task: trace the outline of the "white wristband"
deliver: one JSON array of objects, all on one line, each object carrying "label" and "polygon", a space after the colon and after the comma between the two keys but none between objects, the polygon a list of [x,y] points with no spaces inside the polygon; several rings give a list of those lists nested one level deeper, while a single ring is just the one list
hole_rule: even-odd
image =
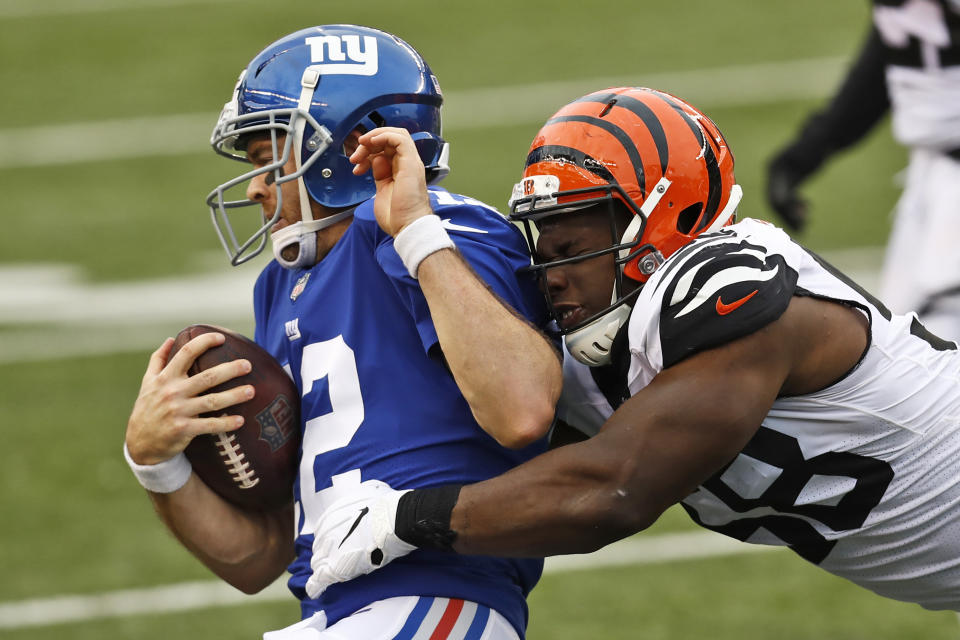
[{"label": "white wristband", "polygon": [[126,443],[124,443],[124,456],[133,473],[141,485],[149,491],[156,493],[172,493],[185,485],[192,472],[192,466],[184,454],[180,453],[170,459],[154,465],[140,465],[132,460]]},{"label": "white wristband", "polygon": [[411,276],[416,279],[419,266],[423,259],[433,253],[446,248],[455,248],[454,244],[444,228],[441,220],[436,214],[430,214],[422,217],[407,225],[394,239],[394,247]]}]

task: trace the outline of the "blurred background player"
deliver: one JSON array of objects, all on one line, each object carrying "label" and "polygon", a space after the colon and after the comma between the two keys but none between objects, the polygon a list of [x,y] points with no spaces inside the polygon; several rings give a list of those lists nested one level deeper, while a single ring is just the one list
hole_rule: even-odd
[{"label": "blurred background player", "polygon": [[807,206],[797,190],[831,155],[861,140],[890,109],[894,138],[910,150],[904,191],[898,203],[882,271],[879,296],[898,313],[916,311],[930,330],[949,339],[960,339],[960,255],[955,246],[960,230],[960,4],[950,0],[874,0],[870,35],[836,95],[824,110],[810,117],[792,142],[774,156],[769,165],[767,195],[771,206],[791,230],[802,231],[808,218]]},{"label": "blurred background player", "polygon": [[[249,387],[200,397],[206,390],[247,370],[244,360],[219,366],[203,376],[186,377],[193,357],[223,340],[216,334],[197,337],[170,359],[170,339],[153,354],[127,428],[125,455],[163,519],[179,540],[222,579],[249,593],[264,588],[290,567],[289,589],[302,601],[303,622],[268,637],[429,637],[455,628],[468,637],[515,638],[524,636],[527,618],[525,597],[540,575],[542,561],[456,557],[431,551],[417,552],[377,574],[339,585],[317,600],[306,596],[315,521],[343,494],[378,490],[379,486],[422,487],[480,480],[502,472],[542,451],[560,389],[560,365],[555,349],[535,327],[545,321],[545,308],[531,274],[517,274],[531,263],[523,237],[499,212],[477,201],[425,185],[446,175],[448,146],[440,136],[441,94],[437,80],[418,52],[397,37],[365,26],[331,25],[302,30],[276,41],[255,57],[243,73],[213,132],[212,143],[218,153],[253,165],[252,170],[216,188],[208,199],[217,229],[233,265],[245,262],[264,249],[268,235],[274,255],[254,286],[256,340],[285,366],[300,390],[303,441],[299,475],[289,507],[272,513],[246,513],[224,502],[192,473],[181,451],[197,433],[230,431],[238,426],[228,409],[218,418],[197,418],[197,413],[222,410],[242,400]],[[422,160],[415,171],[391,173],[388,179],[412,183],[417,197],[397,202],[383,182],[379,199],[371,172],[356,176],[347,157],[361,140],[377,145],[367,132],[382,125],[395,127],[380,134]],[[254,223],[249,239],[235,231],[235,210]]]},{"label": "blurred background player", "polygon": [[[786,546],[809,562],[882,595],[936,609],[960,609],[960,357],[955,344],[933,336],[915,317],[892,314],[882,303],[771,224],[749,219],[733,223],[741,192],[735,181],[733,155],[722,133],[706,115],[672,95],[650,89],[618,88],[595,92],[569,103],[549,119],[534,139],[512,199],[512,218],[525,225],[547,298],[565,340],[564,385],[559,417],[591,438],[554,449],[494,479],[472,485],[382,492],[374,499],[345,500],[318,522],[311,592],[378,567],[369,560],[378,549],[389,559],[405,552],[398,542],[459,553],[534,556],[588,552],[648,527],[677,502],[697,524],[747,543]],[[350,528],[355,516],[369,508],[368,524]]]}]

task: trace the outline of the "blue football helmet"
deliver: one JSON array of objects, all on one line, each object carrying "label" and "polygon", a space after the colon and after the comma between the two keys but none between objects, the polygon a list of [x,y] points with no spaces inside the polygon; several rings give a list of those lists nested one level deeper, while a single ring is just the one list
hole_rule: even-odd
[{"label": "blue football helmet", "polygon": [[[353,130],[367,131],[382,126],[402,127],[411,133],[426,168],[428,184],[441,180],[448,172],[449,145],[442,139],[440,113],[442,94],[438,82],[426,62],[410,45],[393,35],[372,28],[350,25],[325,25],[297,31],[268,46],[254,58],[240,76],[230,101],[225,104],[210,140],[216,153],[248,163],[244,147],[251,134],[268,135],[273,143],[273,162],[219,185],[207,198],[214,225],[233,266],[246,262],[263,251],[270,228],[280,220],[281,198],[277,188],[277,206],[272,215],[265,211],[256,230],[245,240],[239,242],[228,215],[228,210],[260,204],[246,198],[230,200],[225,193],[246,184],[253,177],[270,172],[276,185],[298,180],[302,221],[284,228],[271,237],[275,256],[285,268],[305,268],[315,264],[315,232],[351,215],[357,205],[375,195],[375,184],[369,172],[356,177],[343,147]],[[307,196],[335,213],[315,221]],[[292,261],[281,258],[283,248],[299,244],[298,257]],[[281,169],[293,154],[298,170],[285,174]]]}]

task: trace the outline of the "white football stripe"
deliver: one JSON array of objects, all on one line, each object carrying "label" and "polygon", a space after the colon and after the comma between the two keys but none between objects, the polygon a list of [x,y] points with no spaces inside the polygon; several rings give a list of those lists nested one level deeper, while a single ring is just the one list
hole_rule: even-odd
[{"label": "white football stripe", "polygon": [[464,640],[477,613],[477,605],[475,602],[465,601],[462,610],[455,624],[448,635],[446,640]]},{"label": "white football stripe", "polygon": [[670,302],[669,306],[673,306],[685,299],[696,275],[702,267],[711,261],[705,260],[691,269],[690,269],[679,278],[673,295]]},{"label": "white football stripe", "polygon": [[[847,64],[845,58],[817,58],[813,59],[731,66],[648,74],[582,78],[573,80],[450,91],[445,94],[443,111],[444,131],[460,131],[516,125],[541,123],[560,106],[601,86],[646,86],[661,87],[704,107],[767,104],[826,96],[836,85]],[[141,118],[104,120],[28,127],[0,130],[0,169],[31,167],[210,152],[208,139],[218,114],[202,113],[145,116]],[[44,2],[33,2],[26,6],[44,7]]]},{"label": "white football stripe", "polygon": [[[154,587],[81,595],[66,595],[0,603],[0,629],[39,627],[125,616],[169,613],[211,608],[293,600],[282,578],[257,595],[249,596],[220,581],[197,581]],[[657,564],[737,554],[769,551],[784,548],[746,544],[713,532],[701,530],[679,533],[641,536],[619,541],[591,554],[560,556],[546,559],[544,574],[553,574],[637,564]]]},{"label": "white football stripe", "polygon": [[430,607],[420,626],[414,635],[411,640],[429,640],[433,634],[447,607],[450,601],[448,598],[436,597]]},{"label": "white football stripe", "polygon": [[711,298],[718,291],[724,287],[739,282],[748,282],[752,281],[761,282],[769,280],[776,276],[779,271],[779,264],[771,270],[766,270],[749,267],[733,267],[725,269],[712,276],[682,311],[674,317],[678,318],[692,311]]},{"label": "white football stripe", "polygon": [[765,262],[767,255],[764,251],[757,249],[753,249],[746,247],[744,247],[739,250],[728,255],[750,255],[755,257],[761,262]]},{"label": "white football stripe", "polygon": [[[678,279],[676,288],[670,302],[669,306],[674,306],[684,299],[688,294],[695,275],[701,268],[711,260],[708,259],[693,268]],[[763,251],[744,247],[734,252],[729,253],[728,255],[751,255],[759,259],[760,262],[765,262],[767,256]],[[728,242],[728,238],[719,238],[705,241],[704,245]],[[697,253],[694,253],[692,259],[695,259]]]},{"label": "white football stripe", "polygon": [[0,19],[47,17],[118,11],[135,11],[141,9],[163,9],[210,4],[223,4],[237,0],[71,0],[23,0],[12,2],[8,1],[0,5]]},{"label": "white football stripe", "polygon": [[485,230],[480,229],[455,223],[449,218],[445,218],[441,220],[443,228],[447,230],[481,234],[486,234],[489,233]]},{"label": "white football stripe", "polygon": [[[165,336],[174,335],[185,325],[202,320],[208,323],[231,327],[250,336],[253,330],[252,309],[249,300],[258,269],[253,267],[236,269],[218,265],[212,272],[199,261],[196,276],[117,283],[88,281],[81,269],[67,265],[39,264],[0,265],[0,354],[0,365],[131,352],[146,352],[156,348]],[[879,268],[884,250],[882,246],[827,252],[825,258],[869,291],[876,292],[879,285]],[[224,265],[222,253],[211,252],[211,264]]]}]

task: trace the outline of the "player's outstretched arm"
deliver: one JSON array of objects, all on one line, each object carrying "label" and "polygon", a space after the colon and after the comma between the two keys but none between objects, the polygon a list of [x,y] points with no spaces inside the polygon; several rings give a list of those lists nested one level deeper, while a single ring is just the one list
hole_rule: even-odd
[{"label": "player's outstretched arm", "polygon": [[[326,512],[319,522],[314,547],[314,574],[307,588],[317,594],[330,585],[372,570],[399,554],[377,553],[380,544],[397,550],[397,540],[417,547],[503,557],[536,557],[592,551],[650,526],[667,507],[679,502],[736,456],[755,433],[777,396],[809,393],[829,386],[856,365],[868,342],[866,320],[857,310],[811,298],[793,298],[784,316],[752,334],[696,354],[661,372],[649,385],[624,403],[592,439],[556,448],[490,480],[465,486],[446,486],[402,492],[381,490],[375,500],[362,498],[340,513]],[[362,509],[373,522],[393,523],[365,529],[350,525]]]},{"label": "player's outstretched arm", "polygon": [[[364,497],[337,514],[333,508],[324,513],[316,528],[312,576],[306,587],[313,596],[330,585],[379,568],[378,541],[400,540],[416,546],[470,554],[523,557],[589,552],[648,527],[669,505],[685,497],[699,483],[732,458],[756,430],[784,380],[783,349],[770,354],[777,341],[756,334],[717,349],[695,355],[656,376],[652,383],[622,405],[594,438],[551,450],[497,477],[476,484],[418,489],[409,492],[381,491],[375,500]],[[389,531],[352,527],[351,521],[364,507],[370,520],[393,524]]]},{"label": "player's outstretched arm", "polygon": [[[498,477],[471,485],[436,487],[405,492],[385,491],[372,500],[364,496],[342,509],[328,509],[317,523],[312,566],[314,571],[306,590],[314,597],[330,585],[375,570],[392,557],[378,552],[380,540],[467,554],[526,557],[589,552],[648,527],[667,507],[686,496],[699,483],[728,461],[750,438],[776,394],[774,376],[745,376],[748,366],[730,366],[748,348],[730,344],[715,351],[698,354],[661,373],[648,387],[624,403],[593,439],[550,450]],[[755,400],[745,406],[736,406],[741,397],[732,385],[744,383]],[[363,509],[371,523],[369,530],[352,524]],[[387,531],[372,522],[391,523]]]},{"label": "player's outstretched arm", "polygon": [[[869,343],[867,321],[858,310],[808,297],[794,297],[783,316],[752,334],[696,354],[659,373],[649,385],[624,403],[592,439],[554,449],[494,479],[463,487],[454,505],[429,507],[434,513],[447,514],[453,549],[461,553],[532,556],[588,552],[648,527],[669,507],[678,502],[731,461],[751,439],[779,395],[802,395],[828,387],[854,368]],[[397,529],[402,538],[422,546],[419,539],[402,532],[423,529],[424,514],[405,510],[406,502],[434,500],[425,489],[412,492],[398,508]]]},{"label": "player's outstretched arm", "polygon": [[[539,556],[590,552],[647,528],[670,506],[680,501],[736,455],[753,435],[775,399],[788,372],[783,348],[759,333],[708,351],[700,352],[658,374],[648,386],[624,402],[592,439],[556,448],[500,476],[462,488],[449,514],[449,531],[453,533],[452,548],[460,553],[517,556]],[[398,518],[398,530],[418,532]],[[433,518],[414,513],[413,521]]]},{"label": "player's outstretched arm", "polygon": [[207,333],[194,338],[171,358],[173,339],[168,339],[152,355],[143,379],[141,389],[128,422],[125,440],[126,457],[142,471],[141,478],[159,516],[182,544],[215,573],[230,584],[248,593],[259,591],[279,576],[293,556],[292,506],[270,513],[245,512],[227,503],[191,471],[182,453],[193,437],[202,433],[226,432],[240,427],[243,419],[238,416],[198,417],[200,413],[216,412],[249,399],[254,391],[251,385],[244,385],[219,393],[204,393],[213,387],[248,372],[251,364],[244,359],[222,364],[194,376],[187,375],[196,356],[224,341],[223,334]]},{"label": "player's outstretched arm", "polygon": [[[357,174],[371,169],[377,185],[375,212],[381,227],[395,237],[395,245],[406,263],[412,258],[418,262],[411,271],[417,277],[428,304],[444,356],[478,423],[500,443],[509,447],[526,446],[546,434],[552,423],[562,384],[559,355],[541,333],[497,298],[458,254],[431,209],[424,176],[424,168],[410,134],[404,129],[381,128],[362,135],[352,159]],[[444,248],[423,253],[442,245],[430,244],[445,241]]]}]

